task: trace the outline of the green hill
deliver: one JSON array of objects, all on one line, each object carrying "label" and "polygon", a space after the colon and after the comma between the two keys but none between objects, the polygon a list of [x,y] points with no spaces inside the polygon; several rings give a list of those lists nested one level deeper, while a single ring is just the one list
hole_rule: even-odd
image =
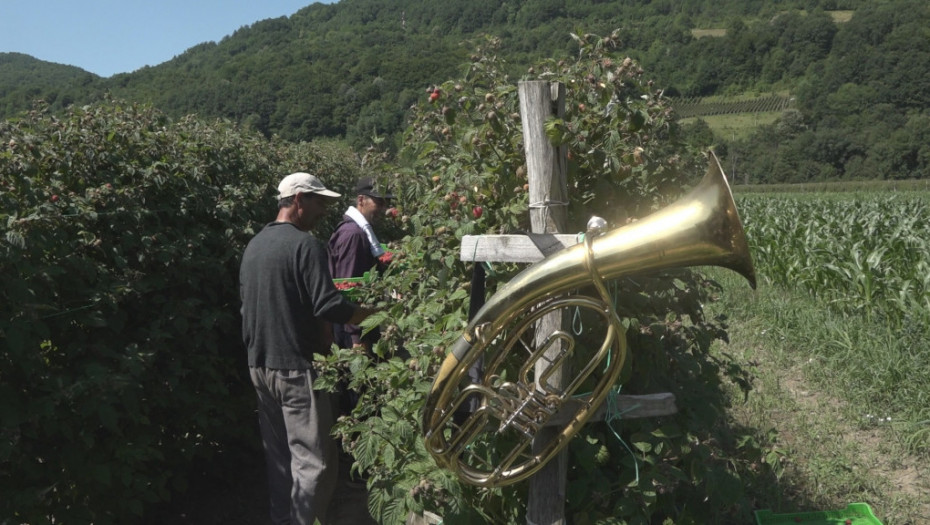
[{"label": "green hill", "polygon": [[[709,53],[719,56],[728,39],[702,43],[690,33],[701,27],[717,27],[731,19],[752,21],[773,17],[783,9],[792,14],[784,25],[811,18],[798,15],[810,2],[735,1],[689,0],[673,9],[671,3],[585,0],[532,0],[516,3],[503,0],[344,0],[332,5],[312,4],[287,17],[260,21],[237,30],[220,41],[204,43],[163,64],[105,79],[92,77],[59,81],[39,72],[29,81],[39,87],[30,94],[45,97],[55,108],[99,98],[107,91],[119,98],[149,102],[172,115],[194,114],[228,118],[292,139],[343,136],[360,143],[375,133],[394,133],[402,127],[405,109],[430,85],[458,75],[473,49],[467,41],[487,34],[501,38],[503,55],[512,64],[515,79],[541,57],[572,59],[576,49],[568,34],[574,31],[606,34],[620,28],[623,44],[630,56],[640,61],[672,95],[709,96],[725,89],[749,89],[759,83],[756,64],[732,65],[749,57],[735,56],[724,61],[725,69],[707,73],[720,62],[694,58]],[[5,100],[0,118],[30,106],[29,97],[0,95]],[[787,75],[768,74],[764,82],[771,85],[795,81]],[[795,39],[779,26],[772,29],[785,47]],[[789,59],[802,65],[819,57],[799,57],[789,51]]]},{"label": "green hill", "polygon": [[763,98],[779,92],[791,96],[791,122],[751,119],[763,126],[780,126],[781,134],[764,128],[762,140],[737,143],[752,132],[718,134],[706,141],[723,155],[735,150],[755,172],[746,174],[752,182],[788,181],[780,164],[788,165],[791,180],[859,178],[916,178],[930,175],[930,162],[915,141],[898,136],[895,144],[877,145],[892,138],[894,130],[908,129],[909,136],[923,136],[930,99],[930,6],[918,0],[796,0],[697,0],[638,2],[630,0],[445,0],[344,0],[332,5],[312,4],[287,17],[265,20],[240,28],[218,42],[205,42],[165,63],[104,79],[74,68],[35,61],[21,55],[0,54],[0,119],[30,108],[34,99],[42,98],[54,109],[107,97],[150,103],[174,117],[190,114],[230,120],[290,140],[311,140],[318,137],[342,138],[360,148],[375,136],[397,136],[404,127],[407,108],[431,85],[462,75],[476,42],[488,36],[500,39],[500,54],[511,66],[515,84],[541,57],[572,60],[576,51],[570,32],[608,35],[617,29],[623,51],[638,62],[666,96],[699,102],[681,105],[682,117],[714,115],[699,104],[708,97],[732,96]]},{"label": "green hill", "polygon": [[98,84],[100,79],[95,75],[76,67],[42,61],[21,53],[0,53],[0,116],[9,117],[20,111],[30,108],[35,100],[42,99],[48,103],[64,107],[91,94],[89,87]]}]

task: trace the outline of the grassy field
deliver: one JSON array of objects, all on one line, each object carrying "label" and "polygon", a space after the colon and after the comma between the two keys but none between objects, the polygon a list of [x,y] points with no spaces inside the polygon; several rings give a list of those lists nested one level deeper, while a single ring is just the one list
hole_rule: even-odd
[{"label": "grassy field", "polygon": [[837,10],[835,11],[828,11],[829,16],[830,15],[834,22],[839,23],[844,23],[850,21],[855,11],[849,10]]},{"label": "grassy field", "polygon": [[[719,38],[726,35],[726,28],[696,28],[691,30],[692,36],[696,38],[713,37]],[[850,21],[854,13],[852,10],[836,10],[832,11],[826,11],[835,23],[844,23]],[[750,23],[753,19],[747,19]]]},{"label": "grassy field", "polygon": [[782,512],[840,509],[853,502],[868,502],[884,525],[930,524],[930,316],[930,270],[929,193],[904,194],[838,194],[796,195],[756,194],[737,198],[759,277],[759,290],[750,292],[730,272],[712,271],[711,275],[725,286],[720,300],[708,309],[729,317],[731,343],[717,349],[738,357],[754,373],[754,389],[746,400],[737,396],[729,414],[733,424],[756,429],[778,460],[778,480],[758,494],[756,506]]},{"label": "grassy field", "polygon": [[[732,425],[756,429],[756,434],[765,437],[770,456],[778,457],[778,478],[770,485],[760,487],[753,503],[757,507],[785,513],[840,509],[853,502],[867,502],[884,525],[930,524],[930,464],[924,452],[916,451],[907,444],[907,427],[880,406],[865,405],[847,395],[848,391],[860,387],[831,376],[831,366],[821,359],[823,324],[834,330],[857,334],[863,330],[859,321],[836,316],[803,293],[787,290],[761,282],[758,291],[746,290],[744,283],[727,272],[715,272],[711,274],[727,288],[723,300],[710,307],[710,311],[726,314],[730,319],[729,344],[720,344],[716,350],[738,357],[754,374],[753,390],[745,400],[734,388],[733,405],[728,414]],[[868,360],[856,362],[863,368],[869,368]],[[884,341],[862,341],[863,346]]]},{"label": "grassy field", "polygon": [[771,124],[783,114],[784,110],[790,108],[793,102],[789,92],[759,94],[748,94],[733,96],[717,96],[692,99],[676,99],[672,102],[681,123],[686,124],[699,119],[703,120],[715,134],[727,140],[732,140],[746,138],[760,126]]},{"label": "grassy field", "polygon": [[726,35],[726,29],[722,28],[713,28],[709,29],[691,29],[692,36],[696,38],[711,37],[722,37]]},{"label": "grassy field", "polygon": [[740,113],[731,114],[711,115],[681,119],[681,123],[691,122],[699,118],[705,121],[712,131],[717,135],[731,141],[748,138],[755,129],[762,125],[771,124],[782,115],[782,111],[774,112]]}]

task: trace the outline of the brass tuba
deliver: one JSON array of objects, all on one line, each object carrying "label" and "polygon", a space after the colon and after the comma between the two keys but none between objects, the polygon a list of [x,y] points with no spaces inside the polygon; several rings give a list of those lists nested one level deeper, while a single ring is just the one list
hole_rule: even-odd
[{"label": "brass tuba", "polygon": [[[464,482],[485,487],[503,486],[528,478],[558,453],[604,401],[619,376],[627,355],[625,333],[603,280],[689,266],[716,265],[739,272],[755,289],[755,276],[749,250],[728,183],[715,156],[711,152],[708,170],[700,183],[683,198],[648,217],[600,236],[589,230],[583,242],[560,251],[525,269],[496,292],[472,319],[443,362],[428,395],[423,416],[423,431],[426,447],[438,464],[455,472]],[[580,343],[568,333],[558,329],[541,340],[534,328],[545,315],[561,309],[584,310],[589,319],[588,326],[601,326],[605,332],[602,342]],[[567,362],[579,370],[561,386],[554,386],[549,375]],[[533,440],[544,426],[556,427],[550,440],[533,445]],[[572,290],[593,285],[600,297],[581,295]],[[481,365],[480,380],[469,380],[469,370]],[[534,373],[538,361],[546,360],[548,373]]]}]

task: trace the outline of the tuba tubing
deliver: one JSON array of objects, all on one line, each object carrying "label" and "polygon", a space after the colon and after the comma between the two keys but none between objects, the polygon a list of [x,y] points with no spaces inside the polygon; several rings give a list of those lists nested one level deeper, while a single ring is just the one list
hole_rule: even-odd
[{"label": "tuba tubing", "polygon": [[[598,281],[683,267],[712,265],[730,269],[744,276],[752,288],[756,288],[756,278],[746,239],[728,183],[715,155],[711,151],[707,171],[698,185],[683,197],[665,208],[640,220],[555,253],[523,270],[495,293],[477,313],[457,340],[441,365],[427,398],[423,415],[423,433],[429,450],[439,464],[458,472],[457,458],[449,456],[460,452],[456,446],[450,449],[442,430],[459,403],[455,397],[469,368],[485,351],[490,342],[524,311],[594,281],[603,289]],[[566,439],[545,457],[537,458],[531,470],[537,470],[567,443]],[[462,479],[476,484],[491,485],[507,484],[510,480],[484,480],[480,484],[470,476]],[[521,479],[529,476],[524,468]]]}]

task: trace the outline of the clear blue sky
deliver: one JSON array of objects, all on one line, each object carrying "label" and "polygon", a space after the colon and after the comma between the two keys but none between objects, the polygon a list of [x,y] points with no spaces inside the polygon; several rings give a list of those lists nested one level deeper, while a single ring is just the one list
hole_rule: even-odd
[{"label": "clear blue sky", "polygon": [[105,77],[163,63],[201,43],[220,40],[240,28],[264,19],[288,16],[313,3],[333,4],[337,0],[0,0],[0,52],[14,52],[23,53],[45,61],[75,66]]}]

